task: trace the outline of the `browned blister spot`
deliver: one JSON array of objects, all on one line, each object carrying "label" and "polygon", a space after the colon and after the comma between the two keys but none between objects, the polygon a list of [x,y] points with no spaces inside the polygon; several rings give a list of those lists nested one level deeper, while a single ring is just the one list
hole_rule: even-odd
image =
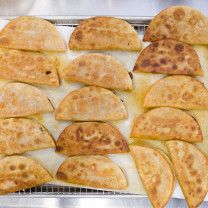
[{"label": "browned blister spot", "polygon": [[57,174],[57,178],[65,180],[68,180],[68,178],[66,174],[60,171],[58,171]]},{"label": "browned blister spot", "polygon": [[21,170],[25,169],[25,165],[24,164],[20,164],[19,167],[20,171]]},{"label": "browned blister spot", "polygon": [[184,51],[184,46],[181,44],[176,44],[174,48],[176,52],[180,53],[180,52]]},{"label": "browned blister spot", "polygon": [[75,34],[75,39],[79,41],[81,41],[83,39],[83,35],[81,31],[77,31]]},{"label": "browned blister spot", "polygon": [[182,99],[186,101],[193,99],[193,95],[189,92],[185,92],[182,96]]},{"label": "browned blister spot", "polygon": [[167,62],[166,58],[161,58],[160,61],[161,64],[167,64]]},{"label": "browned blister spot", "polygon": [[120,141],[117,140],[115,143],[116,146],[120,146],[121,142],[120,144]]},{"label": "browned blister spot", "polygon": [[82,67],[86,65],[87,64],[83,61],[80,61],[79,64],[80,67]]},{"label": "browned blister spot", "polygon": [[151,63],[152,62],[148,59],[144,59],[141,64],[141,67],[146,67],[150,65]]},{"label": "browned blister spot", "polygon": [[28,176],[29,175],[25,172],[23,172],[22,175],[23,178],[27,178]]},{"label": "browned blister spot", "polygon": [[15,170],[16,169],[15,165],[11,165],[10,168],[10,170]]},{"label": "browned blister spot", "polygon": [[179,8],[175,9],[175,10],[173,14],[174,18],[179,21],[183,20],[183,19],[185,16],[185,12],[183,8]]},{"label": "browned blister spot", "polygon": [[65,149],[61,146],[57,146],[56,149],[56,151],[60,152],[58,151],[63,151]]}]

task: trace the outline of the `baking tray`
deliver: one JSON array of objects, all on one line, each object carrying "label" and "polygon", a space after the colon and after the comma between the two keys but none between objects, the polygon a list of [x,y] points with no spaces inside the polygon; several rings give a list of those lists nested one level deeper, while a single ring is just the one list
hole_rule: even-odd
[{"label": "baking tray", "polygon": [[[45,184],[40,186],[31,188],[1,196],[0,197],[30,197],[34,198],[43,197],[85,197],[111,197],[115,198],[120,197],[148,197],[145,195],[133,194],[114,191],[108,191],[85,188],[72,187],[68,186],[64,186],[48,184]],[[57,26],[74,27],[78,25],[81,20],[91,17],[92,16],[36,16],[45,19]],[[143,34],[149,23],[152,18],[153,17],[136,16],[138,17],[120,16],[113,16],[115,17],[123,19],[130,23],[135,29],[138,33],[139,34]],[[0,20],[9,20],[13,19],[18,16],[0,16]]]}]

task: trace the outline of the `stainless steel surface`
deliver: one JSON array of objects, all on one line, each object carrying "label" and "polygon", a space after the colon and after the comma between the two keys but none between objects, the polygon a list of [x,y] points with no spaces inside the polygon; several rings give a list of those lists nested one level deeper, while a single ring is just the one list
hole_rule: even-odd
[{"label": "stainless steel surface", "polygon": [[207,15],[208,15],[208,4],[207,0],[0,0],[0,14],[3,15],[58,15],[115,15],[138,16],[152,16],[158,13],[162,9],[167,7],[171,5],[187,5],[192,6],[199,9]]},{"label": "stainless steel surface", "polygon": [[[124,0],[0,0],[0,16],[13,15],[11,16],[28,15],[42,16],[49,15],[55,16],[70,15],[78,16],[82,15],[89,16],[98,15],[137,16],[153,16],[159,12],[162,9],[171,5],[188,5],[197,8],[208,16],[208,4],[207,0],[165,0],[130,0],[132,1]],[[49,196],[52,198],[46,198],[46,195],[42,194],[43,198],[34,198],[34,192],[32,195],[32,190],[29,191],[31,197],[23,198],[16,195],[15,199],[9,196],[0,198],[0,208],[15,207],[19,207],[23,208],[30,207],[38,207],[40,208],[45,207],[56,208],[60,207],[75,208],[80,208],[87,207],[92,208],[97,207],[101,208],[114,207],[124,208],[129,207],[134,208],[147,208],[151,207],[149,200],[145,197],[140,198],[134,196],[130,198],[127,196],[119,195],[115,198],[108,198],[109,194],[100,193],[103,195],[96,194],[96,198],[89,193],[84,197],[77,193],[76,192],[82,193],[78,189],[74,192],[77,196],[66,197],[62,194],[62,198],[58,198],[53,195]],[[185,208],[187,206],[184,200],[176,199],[171,199],[166,208]],[[199,207],[203,208],[208,207],[208,203],[204,203]],[[59,189],[64,189],[59,187],[58,193],[63,193]],[[58,24],[65,24],[64,21]],[[44,188],[39,188],[43,191]]]}]

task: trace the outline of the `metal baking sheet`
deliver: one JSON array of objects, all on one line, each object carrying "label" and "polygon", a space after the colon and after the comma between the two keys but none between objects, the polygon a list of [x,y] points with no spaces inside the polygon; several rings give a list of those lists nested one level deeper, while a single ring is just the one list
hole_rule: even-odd
[{"label": "metal baking sheet", "polygon": [[[32,188],[17,192],[2,196],[5,197],[67,197],[114,197],[112,198],[119,197],[145,197],[146,195],[133,194],[116,191],[111,191],[99,190],[87,188],[73,187],[62,185],[48,184],[46,184],[41,186]],[[89,17],[87,16],[56,16],[58,17],[50,16],[38,16],[40,17],[50,21],[51,22],[57,26],[71,27],[72,28],[76,27],[81,20]],[[127,21],[133,26],[138,33],[139,35],[143,35],[144,31],[147,27],[150,21],[151,17],[130,17],[120,16],[118,17],[124,19]],[[1,19],[8,20],[15,18],[14,16],[9,16],[11,17],[0,17]],[[182,196],[180,192],[180,197]]]}]

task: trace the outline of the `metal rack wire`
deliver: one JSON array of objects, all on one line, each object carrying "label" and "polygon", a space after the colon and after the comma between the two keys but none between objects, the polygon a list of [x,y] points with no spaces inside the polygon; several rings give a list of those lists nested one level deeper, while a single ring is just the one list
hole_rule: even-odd
[{"label": "metal rack wire", "polygon": [[[66,186],[62,186],[49,184],[45,184],[40,186],[31,188],[16,192],[5,195],[3,196],[10,197],[60,197],[77,197],[84,196],[89,197],[93,197],[100,196],[107,197],[114,196],[112,197],[133,196],[140,196],[134,194],[122,192],[113,191],[95,190],[97,189],[82,188]],[[53,18],[49,17],[41,17],[48,20],[54,24],[58,26],[75,27],[76,27],[83,18],[84,17],[66,18],[66,16],[63,20],[62,17]],[[130,23],[135,29],[138,33],[139,34],[143,34],[149,23],[149,22],[148,18],[143,17],[141,18],[139,17],[128,19],[128,17],[121,17]],[[0,17],[2,19],[12,19],[13,17],[6,18]]]}]

